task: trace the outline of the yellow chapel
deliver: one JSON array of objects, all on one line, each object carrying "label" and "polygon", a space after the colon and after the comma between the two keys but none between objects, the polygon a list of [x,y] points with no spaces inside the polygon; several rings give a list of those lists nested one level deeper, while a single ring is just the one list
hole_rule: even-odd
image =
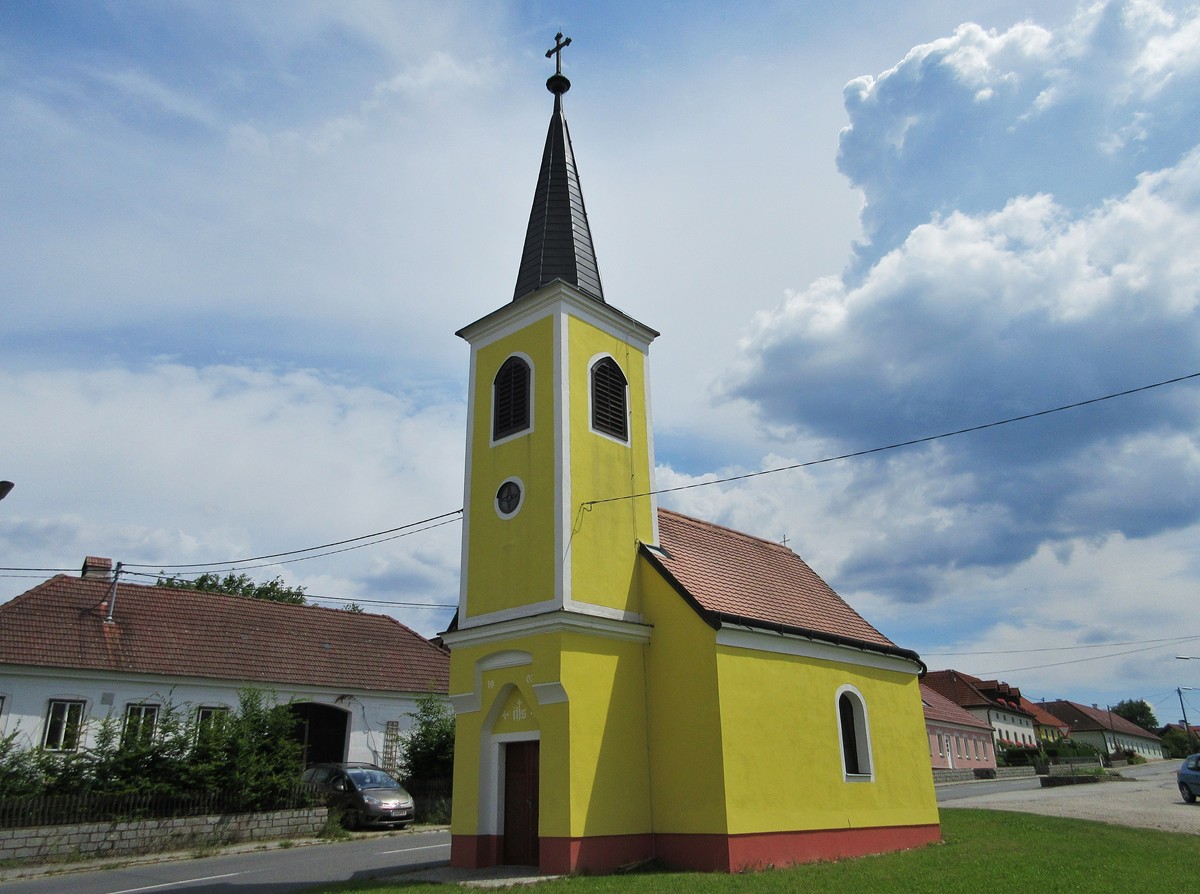
[{"label": "yellow chapel", "polygon": [[456,721],[451,863],[455,866],[530,865],[548,873],[603,872],[650,859],[677,868],[726,871],[861,855],[924,845],[941,837],[917,679],[926,670],[918,655],[893,643],[853,610],[789,548],[656,506],[647,354],[658,332],[609,304],[604,296],[563,107],[570,82],[561,74],[561,34],[555,40],[556,73],[547,81],[553,106],[513,300],[457,333],[471,345],[460,603],[443,641],[451,648],[451,695]]}]

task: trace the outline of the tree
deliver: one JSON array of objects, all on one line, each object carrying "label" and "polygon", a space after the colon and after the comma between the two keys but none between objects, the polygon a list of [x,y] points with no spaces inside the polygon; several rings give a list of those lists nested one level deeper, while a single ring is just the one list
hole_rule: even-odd
[{"label": "tree", "polygon": [[442,697],[432,693],[427,693],[417,697],[417,711],[406,714],[415,721],[404,743],[400,772],[407,779],[429,780],[451,778],[453,769],[455,721],[453,712]]},{"label": "tree", "polygon": [[1143,700],[1123,700],[1110,710],[1116,714],[1133,723],[1143,729],[1152,732],[1160,727],[1150,705]]},{"label": "tree", "polygon": [[1162,744],[1168,758],[1184,758],[1195,751],[1196,740],[1188,736],[1181,727],[1171,727],[1165,731],[1162,737]]},{"label": "tree", "polygon": [[302,605],[306,603],[304,586],[288,586],[279,575],[266,583],[258,583],[244,573],[236,575],[230,572],[223,579],[217,573],[205,573],[194,579],[188,579],[177,576],[160,576],[156,582],[156,586],[170,588],[223,593],[270,601]]}]

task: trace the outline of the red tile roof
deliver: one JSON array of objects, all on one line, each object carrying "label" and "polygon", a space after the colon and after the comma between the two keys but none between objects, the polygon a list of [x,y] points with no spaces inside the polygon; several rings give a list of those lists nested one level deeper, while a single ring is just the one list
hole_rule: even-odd
[{"label": "red tile roof", "polygon": [[965,708],[978,707],[989,707],[1011,712],[1025,714],[1029,713],[1020,705],[1022,698],[1019,688],[994,680],[985,681],[967,674],[952,669],[928,672],[923,678],[923,683],[946,698]]},{"label": "red tile roof", "polygon": [[1140,737],[1160,741],[1158,736],[1153,732],[1143,729],[1120,715],[1101,709],[1063,700],[1045,703],[1045,708],[1064,721],[1071,731],[1105,731]]},{"label": "red tile roof", "polygon": [[105,623],[112,581],[59,575],[0,606],[0,664],[226,679],[252,685],[309,685],[395,692],[448,692],[449,661],[447,653],[388,616],[257,600],[239,596],[121,583],[117,588],[113,623]]},{"label": "red tile roof", "polygon": [[920,687],[923,704],[925,718],[927,722],[951,723],[956,725],[991,730],[991,725],[980,719],[949,699],[922,683]]},{"label": "red tile roof", "polygon": [[727,623],[779,630],[898,655],[920,662],[915,653],[898,647],[847,604],[801,558],[785,546],[664,509],[658,509],[660,551],[644,547],[643,553],[714,627]]},{"label": "red tile roof", "polygon": [[1044,727],[1058,728],[1065,736],[1069,727],[1067,723],[1052,714],[1041,705],[1022,697],[1020,704],[1023,709],[1034,717],[1037,724]]}]

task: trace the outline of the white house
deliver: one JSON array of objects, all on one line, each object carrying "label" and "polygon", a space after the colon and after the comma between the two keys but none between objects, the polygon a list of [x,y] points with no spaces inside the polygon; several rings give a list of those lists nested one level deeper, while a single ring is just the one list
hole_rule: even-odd
[{"label": "white house", "polygon": [[449,654],[388,616],[257,600],[239,596],[114,582],[111,559],[87,558],[80,576],[59,575],[0,606],[0,736],[15,733],[23,744],[66,753],[91,746],[100,722],[110,716],[124,727],[153,725],[169,705],[202,722],[238,705],[239,690],[250,687],[273,693],[280,703],[292,703],[307,762],[354,760],[394,767],[400,738],[410,727],[419,694],[448,692]]}]

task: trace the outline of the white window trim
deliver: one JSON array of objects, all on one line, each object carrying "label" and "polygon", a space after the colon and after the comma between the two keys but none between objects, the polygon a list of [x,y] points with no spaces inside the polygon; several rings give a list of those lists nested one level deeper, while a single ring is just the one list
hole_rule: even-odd
[{"label": "white window trim", "polygon": [[[531,358],[523,352],[516,351],[509,354],[502,360],[491,377],[490,385],[489,418],[488,432],[490,446],[496,446],[532,434],[535,428],[534,396],[535,392],[535,366]],[[526,428],[513,432],[498,439],[494,438],[496,405],[495,386],[496,377],[505,364],[513,357],[523,360],[529,369],[528,395],[528,424]]]},{"label": "white window trim", "polygon": [[[65,696],[47,698],[42,733],[40,739],[43,748],[47,751],[58,753],[72,753],[77,752],[86,744],[87,726],[89,717],[87,700],[82,698]],[[61,738],[57,747],[50,748],[48,741],[52,709],[56,703],[80,705],[80,718],[77,733],[77,740],[74,748],[68,749],[62,747]]]},{"label": "white window trim", "polygon": [[[851,684],[844,684],[836,691],[833,704],[838,735],[838,755],[842,765],[843,781],[848,782],[875,782],[875,768],[870,733],[870,726],[866,701],[859,690]],[[869,773],[847,773],[843,743],[840,701],[843,695],[849,695],[854,703],[855,741],[858,751],[860,769],[865,757]]]},{"label": "white window trim", "polygon": [[[591,433],[627,448],[632,446],[632,418],[630,397],[629,376],[624,367],[615,356],[607,352],[601,352],[589,359],[587,370],[588,414],[587,412],[588,428]],[[593,409],[594,396],[593,375],[595,366],[605,358],[611,359],[617,367],[625,381],[625,394],[624,398],[626,423],[626,439],[620,439],[609,433],[595,428],[593,422],[594,418]]]},{"label": "white window trim", "polygon": [[[516,476],[511,476],[506,478],[498,485],[496,493],[493,497],[493,508],[498,518],[505,520],[509,520],[518,515],[523,507],[526,496],[526,489],[525,484],[521,478]],[[510,482],[516,484],[519,490],[520,496],[516,507],[509,513],[502,512],[499,505],[498,497],[499,491],[505,484]]]}]

